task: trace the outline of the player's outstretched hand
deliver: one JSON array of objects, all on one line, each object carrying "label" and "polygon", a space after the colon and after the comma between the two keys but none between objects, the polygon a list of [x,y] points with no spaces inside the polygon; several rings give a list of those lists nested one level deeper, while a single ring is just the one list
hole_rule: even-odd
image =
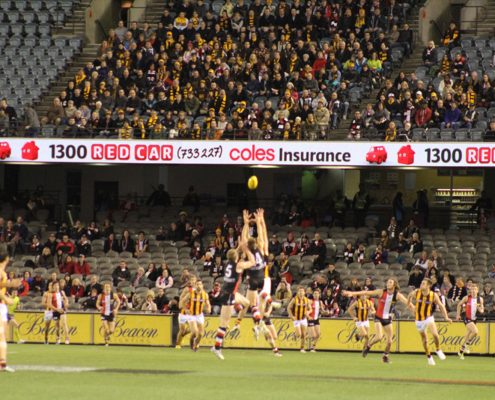
[{"label": "player's outstretched hand", "polygon": [[250,216],[249,211],[247,210],[243,210],[243,220],[244,224],[249,224]]}]

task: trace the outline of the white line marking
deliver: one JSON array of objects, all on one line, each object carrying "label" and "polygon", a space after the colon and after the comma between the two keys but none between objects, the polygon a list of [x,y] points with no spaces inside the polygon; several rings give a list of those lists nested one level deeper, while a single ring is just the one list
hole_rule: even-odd
[{"label": "white line marking", "polygon": [[17,371],[30,371],[45,372],[68,373],[88,372],[92,371],[96,371],[98,369],[91,367],[80,367],[66,366],[44,365],[13,365],[13,368]]}]

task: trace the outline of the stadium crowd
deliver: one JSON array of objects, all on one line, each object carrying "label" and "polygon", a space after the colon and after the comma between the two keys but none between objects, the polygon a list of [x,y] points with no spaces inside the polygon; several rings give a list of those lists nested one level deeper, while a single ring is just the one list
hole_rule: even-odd
[{"label": "stadium crowd", "polygon": [[293,2],[255,0],[251,2],[226,0],[220,8],[200,0],[195,1],[183,0],[165,6],[160,22],[155,26],[133,22],[127,28],[121,20],[115,29],[111,29],[101,45],[99,57],[79,71],[53,103],[41,124],[53,127],[65,137],[112,137],[125,139],[172,138],[197,139],[321,140],[331,138],[332,129],[350,117],[351,106],[358,104],[363,94],[378,87],[402,58],[410,53],[413,43],[413,33],[406,22],[407,11],[416,3],[409,1],[360,0]]},{"label": "stadium crowd", "polygon": [[[214,315],[220,311],[221,286],[227,251],[236,247],[243,223],[241,217],[231,219],[226,213],[214,223],[206,225],[198,212],[192,216],[181,210],[167,227],[154,225],[156,230],[131,231],[127,228],[118,233],[110,217],[100,224],[93,222],[85,224],[78,220],[71,226],[61,223],[56,230],[43,233],[43,241],[39,232],[30,232],[21,216],[16,221],[0,219],[0,241],[7,244],[13,261],[8,269],[9,279],[22,277],[22,286],[14,293],[28,309],[41,307],[41,296],[51,282],[57,282],[70,300],[71,310],[95,310],[97,296],[102,290],[102,282],[111,282],[122,303],[121,310],[166,313],[178,313],[178,293],[187,284],[190,273],[201,277],[209,293]],[[277,315],[287,315],[287,306],[297,286],[302,285],[308,288],[308,293],[317,288],[321,290],[324,307],[322,314],[329,318],[343,317],[350,301],[341,295],[342,290],[373,289],[391,274],[399,276],[402,285],[409,289],[418,288],[424,276],[433,280],[433,286],[449,310],[455,310],[455,304],[466,295],[466,284],[473,279],[484,284],[482,292],[486,307],[486,318],[495,318],[494,294],[492,286],[495,275],[495,260],[487,258],[481,242],[476,245],[470,242],[472,235],[466,236],[462,242],[449,244],[470,254],[453,258],[449,250],[455,249],[437,239],[433,240],[424,215],[417,215],[407,222],[400,222],[392,215],[389,225],[378,231],[367,227],[342,229],[336,226],[326,226],[323,218],[304,222],[301,216],[308,212],[302,203],[297,199],[283,198],[271,217],[268,261],[274,299],[283,305]],[[481,254],[482,268],[472,269],[478,261],[477,254]],[[273,223],[281,220],[291,222],[282,226]],[[256,226],[252,225],[250,233],[256,237]],[[452,264],[456,268],[455,273],[449,270]],[[401,310],[396,310],[397,317],[401,315]],[[423,241],[423,230],[427,239]],[[488,269],[489,261],[494,264]]]}]

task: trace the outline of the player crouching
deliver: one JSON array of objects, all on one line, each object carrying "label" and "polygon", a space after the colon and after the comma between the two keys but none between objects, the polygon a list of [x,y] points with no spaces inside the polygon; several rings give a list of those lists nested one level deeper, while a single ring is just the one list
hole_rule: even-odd
[{"label": "player crouching", "polygon": [[102,323],[104,330],[104,336],[105,346],[109,346],[110,336],[114,333],[115,327],[115,319],[117,315],[118,311],[120,307],[120,301],[117,295],[112,292],[110,283],[104,284],[103,291],[98,297],[96,305],[97,309],[101,312],[101,317]]}]

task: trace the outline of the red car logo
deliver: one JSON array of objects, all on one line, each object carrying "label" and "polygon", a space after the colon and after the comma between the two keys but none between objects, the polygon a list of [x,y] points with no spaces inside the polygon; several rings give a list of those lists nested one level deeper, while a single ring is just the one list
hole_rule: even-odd
[{"label": "red car logo", "polygon": [[31,142],[26,142],[22,148],[22,157],[23,159],[33,161],[38,159],[38,157],[39,147],[37,147],[35,141],[29,141]]},{"label": "red car logo", "polygon": [[11,148],[8,142],[0,142],[0,159],[5,160],[5,159],[10,157],[11,155]]},{"label": "red car logo", "polygon": [[401,147],[398,153],[398,162],[399,164],[410,165],[414,163],[414,157],[415,153],[413,149],[412,149],[410,145],[406,145]]},{"label": "red car logo", "polygon": [[373,163],[380,164],[386,161],[387,159],[387,153],[384,147],[382,146],[372,146],[366,155],[366,159],[369,163]]}]

